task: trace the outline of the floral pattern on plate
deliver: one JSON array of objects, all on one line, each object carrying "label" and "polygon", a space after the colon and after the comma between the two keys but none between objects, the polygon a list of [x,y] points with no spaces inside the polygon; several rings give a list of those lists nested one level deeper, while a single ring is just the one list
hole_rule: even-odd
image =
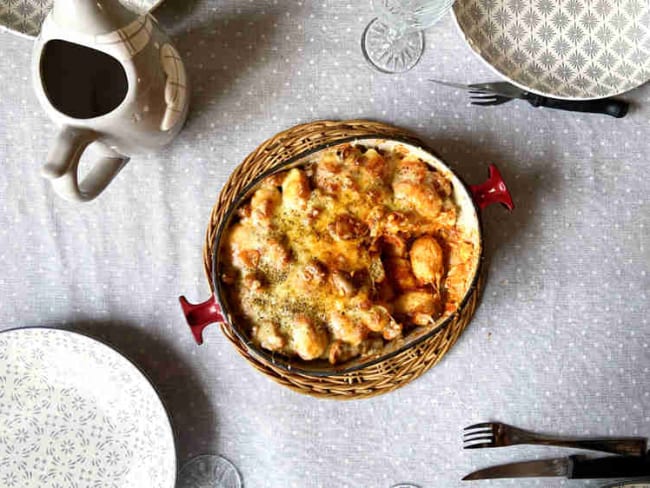
[{"label": "floral pattern on plate", "polygon": [[[42,23],[45,17],[49,12],[52,6],[53,0],[0,0],[0,28],[4,26],[8,30],[30,37],[35,37],[39,34]],[[132,10],[139,13],[146,13],[155,8],[162,0],[119,0],[126,6]]]},{"label": "floral pattern on plate", "polygon": [[133,364],[106,345],[82,335],[61,330],[35,328],[14,330],[0,333],[0,487],[9,488],[174,488],[176,474],[176,461],[173,434],[166,411],[154,389],[144,376]]},{"label": "floral pattern on plate", "polygon": [[640,0],[457,0],[454,6],[456,20],[471,48],[500,74],[522,87],[543,95],[571,99],[601,98],[626,92],[650,80],[650,1]]}]

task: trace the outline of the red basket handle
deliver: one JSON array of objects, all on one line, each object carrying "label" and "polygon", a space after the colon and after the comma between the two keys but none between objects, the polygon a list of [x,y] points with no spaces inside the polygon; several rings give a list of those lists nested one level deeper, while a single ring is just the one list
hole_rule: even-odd
[{"label": "red basket handle", "polygon": [[203,332],[206,327],[213,323],[224,323],[225,319],[222,313],[221,307],[218,303],[214,294],[207,300],[198,304],[191,304],[184,296],[178,297],[187,322],[191,330],[193,336],[197,344],[200,345],[203,343]]},{"label": "red basket handle", "polygon": [[510,211],[514,210],[514,204],[510,193],[498,169],[494,164],[489,164],[489,178],[484,182],[477,185],[470,185],[470,190],[472,193],[475,201],[479,208],[483,209],[489,205],[495,203],[500,203]]}]

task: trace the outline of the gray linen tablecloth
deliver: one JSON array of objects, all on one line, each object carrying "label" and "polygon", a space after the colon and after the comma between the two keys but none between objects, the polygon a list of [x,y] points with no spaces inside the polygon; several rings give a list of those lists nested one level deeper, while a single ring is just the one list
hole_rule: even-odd
[{"label": "gray linen tablecloth", "polygon": [[[473,469],[497,463],[564,454],[560,449],[527,447],[463,452],[460,429],[473,422],[492,419],[554,433],[592,435],[650,435],[648,288],[650,284],[650,180],[650,86],[625,95],[635,106],[625,119],[537,109],[519,101],[493,108],[470,107],[463,93],[426,83],[428,77],[464,82],[496,79],[494,74],[467,48],[450,15],[427,32],[427,51],[420,64],[408,74],[393,76],[376,73],[366,65],[359,47],[360,34],[372,15],[366,0],[168,1],[156,14],[174,36],[192,81],[192,109],[186,128],[172,146],[155,154],[134,158],[101,198],[89,204],[71,204],[57,197],[38,173],[56,130],[36,103],[30,80],[31,41],[0,33],[0,292],[0,329],[41,324],[82,331],[111,342],[148,372],[169,408],[177,434],[179,462],[201,453],[220,453],[238,465],[247,487],[387,487],[406,480],[428,488],[466,486],[459,478]],[[518,207],[511,215],[498,206],[484,212],[489,278],[481,306],[461,339],[438,366],[401,390],[370,400],[343,402],[317,400],[288,391],[256,372],[237,354],[216,327],[207,331],[203,347],[194,345],[176,299],[181,292],[196,301],[206,298],[209,290],[202,269],[201,247],[211,206],[231,170],[264,139],[296,123],[325,118],[344,119],[360,117],[389,122],[417,132],[468,182],[482,182],[489,162],[498,163]],[[595,486],[599,483],[549,479],[484,482],[484,486]]]}]

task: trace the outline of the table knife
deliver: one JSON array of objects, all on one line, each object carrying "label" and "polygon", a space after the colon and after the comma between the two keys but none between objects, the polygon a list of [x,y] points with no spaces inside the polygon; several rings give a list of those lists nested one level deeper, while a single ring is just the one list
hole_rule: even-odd
[{"label": "table knife", "polygon": [[650,457],[613,456],[596,458],[590,458],[580,455],[576,455],[567,457],[533,461],[519,462],[494,466],[476,471],[464,477],[463,480],[471,480],[505,478],[538,477],[565,477],[569,479],[631,478],[645,476],[650,476]]},{"label": "table knife", "polygon": [[645,479],[626,481],[622,481],[616,482],[612,484],[608,484],[601,487],[602,488],[650,488],[650,479]]}]

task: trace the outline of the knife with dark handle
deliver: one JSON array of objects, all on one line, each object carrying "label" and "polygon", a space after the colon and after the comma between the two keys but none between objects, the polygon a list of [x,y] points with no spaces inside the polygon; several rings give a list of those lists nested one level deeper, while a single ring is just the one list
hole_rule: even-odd
[{"label": "knife with dark handle", "polygon": [[647,456],[641,457],[615,456],[587,459],[583,456],[569,456],[569,467],[567,475],[567,479],[588,479],[611,478],[630,478],[650,475],[650,460]]},{"label": "knife with dark handle", "polygon": [[650,459],[647,455],[642,457],[616,456],[594,458],[578,455],[573,456],[536,461],[519,462],[495,466],[476,471],[464,477],[463,480],[495,479],[501,478],[540,477],[556,477],[563,476],[569,479],[594,479],[617,478],[630,478],[646,476],[650,476]]},{"label": "knife with dark handle", "polygon": [[612,484],[603,485],[601,488],[650,488],[650,479],[645,478],[643,479],[619,481]]},{"label": "knife with dark handle", "polygon": [[578,101],[555,99],[528,93],[525,99],[534,107],[544,107],[568,111],[605,114],[617,118],[623,118],[627,113],[629,108],[629,104],[621,100],[611,98],[607,99]]}]

